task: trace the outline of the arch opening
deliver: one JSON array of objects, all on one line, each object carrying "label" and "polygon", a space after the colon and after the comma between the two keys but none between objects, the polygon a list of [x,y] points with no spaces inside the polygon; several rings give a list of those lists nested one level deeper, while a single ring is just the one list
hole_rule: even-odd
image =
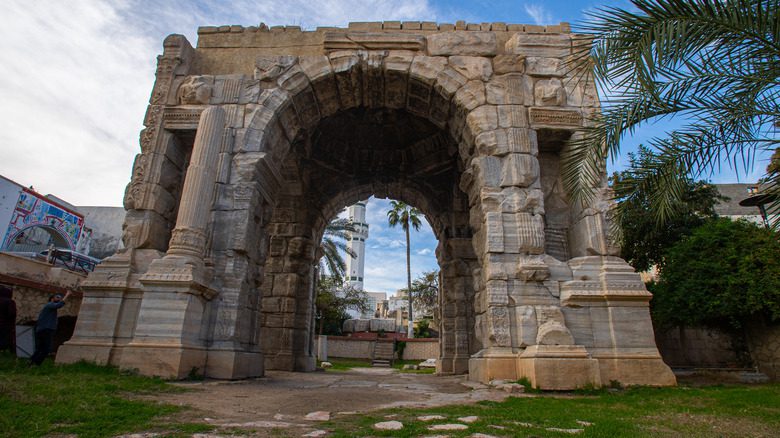
[{"label": "arch opening", "polygon": [[326,225],[343,208],[373,196],[396,199],[418,207],[430,224],[438,243],[436,255],[442,275],[441,312],[440,373],[462,373],[468,371],[468,357],[480,349],[474,332],[473,284],[472,271],[477,262],[470,240],[468,197],[459,188],[458,150],[449,134],[429,121],[403,110],[357,107],[334,114],[298,136],[286,155],[281,173],[283,179],[269,222],[269,249],[262,289],[261,326],[266,369],[311,370],[316,366],[313,348],[314,325],[314,285],[317,262],[317,249]]},{"label": "arch opening", "polygon": [[48,249],[51,244],[56,248],[61,249],[71,249],[70,245],[65,235],[60,231],[54,227],[43,225],[35,225],[21,229],[8,239],[8,246],[3,250],[11,252],[22,252],[39,253]]}]

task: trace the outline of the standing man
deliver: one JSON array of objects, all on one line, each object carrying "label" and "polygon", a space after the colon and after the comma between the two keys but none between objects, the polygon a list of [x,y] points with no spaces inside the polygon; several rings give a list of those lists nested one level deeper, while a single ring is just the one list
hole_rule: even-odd
[{"label": "standing man", "polygon": [[67,291],[64,297],[59,293],[51,295],[48,303],[44,305],[38,316],[35,332],[36,338],[36,346],[35,351],[31,359],[31,364],[40,365],[50,353],[57,326],[57,311],[65,305],[65,300],[71,295],[71,291]]},{"label": "standing man", "polygon": [[17,310],[15,301],[13,300],[12,289],[5,285],[0,284],[0,351],[9,350],[14,356],[16,352],[15,343],[15,329]]}]

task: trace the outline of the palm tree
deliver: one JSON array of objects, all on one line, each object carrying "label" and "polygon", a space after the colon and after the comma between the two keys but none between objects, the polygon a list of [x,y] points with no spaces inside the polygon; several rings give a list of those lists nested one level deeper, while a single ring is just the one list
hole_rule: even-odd
[{"label": "palm tree", "polygon": [[410,339],[414,336],[412,302],[413,301],[410,260],[410,234],[409,230],[410,224],[417,232],[421,224],[420,216],[421,214],[417,209],[406,204],[400,201],[391,201],[391,209],[387,213],[389,226],[394,227],[400,224],[405,232],[406,242],[407,281],[408,300],[409,302],[409,321],[407,335]]},{"label": "palm tree", "polygon": [[[563,179],[575,200],[588,201],[602,178],[604,160],[619,153],[621,139],[645,123],[673,117],[687,122],[682,126],[650,141],[651,156],[626,184],[632,190],[650,194],[650,207],[659,225],[672,216],[685,193],[686,181],[708,177],[723,165],[728,165],[738,173],[752,169],[757,154],[776,149],[780,140],[776,135],[780,113],[778,109],[780,63],[780,0],[630,0],[637,13],[617,8],[603,8],[590,15],[591,21],[581,29],[590,35],[583,39],[572,64],[576,78],[590,80],[593,73],[597,84],[610,95],[602,101],[602,111],[576,139],[571,141],[563,156]],[[780,172],[767,171],[765,190],[780,200]],[[777,199],[770,210],[777,211],[780,203]]]},{"label": "palm tree", "polygon": [[320,247],[322,255],[320,259],[320,275],[325,276],[328,271],[337,284],[341,284],[346,273],[346,263],[340,252],[343,251],[353,258],[357,255],[344,243],[351,237],[350,233],[355,231],[355,230],[350,220],[343,218],[338,218],[333,220],[326,226]]}]

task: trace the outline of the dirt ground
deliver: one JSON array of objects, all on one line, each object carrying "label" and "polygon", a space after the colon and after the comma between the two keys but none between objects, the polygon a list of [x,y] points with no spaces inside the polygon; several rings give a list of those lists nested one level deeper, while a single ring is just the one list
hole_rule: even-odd
[{"label": "dirt ground", "polygon": [[395,407],[428,407],[455,404],[471,403],[482,400],[502,400],[509,396],[506,392],[467,382],[464,376],[438,376],[426,374],[409,374],[386,368],[357,368],[347,371],[300,373],[270,371],[262,378],[239,381],[180,382],[174,385],[189,388],[187,392],[160,394],[148,398],[162,402],[193,407],[188,420],[208,423],[228,428],[252,429],[252,436],[264,436],[280,429],[287,429],[293,436],[317,429],[317,421],[305,417],[319,411],[328,412],[331,418],[343,415],[353,415],[372,410]]}]

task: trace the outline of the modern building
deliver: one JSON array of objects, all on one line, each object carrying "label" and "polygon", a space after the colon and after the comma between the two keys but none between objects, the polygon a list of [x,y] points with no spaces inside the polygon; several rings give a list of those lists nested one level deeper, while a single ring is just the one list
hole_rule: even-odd
[{"label": "modern building", "polygon": [[56,249],[67,250],[100,259],[106,258],[122,248],[122,224],[125,218],[125,209],[121,207],[78,207],[53,195],[42,195],[31,187],[27,187],[0,175],[0,251],[36,254],[46,250],[53,244]]},{"label": "modern building", "polygon": [[348,213],[349,219],[355,231],[349,233],[349,238],[347,246],[355,256],[346,255],[346,285],[351,286],[356,289],[363,289],[365,261],[365,243],[369,236],[369,225],[366,221],[366,205],[368,200],[356,203],[348,208]]},{"label": "modern building", "polygon": [[0,250],[16,252],[41,252],[53,244],[55,248],[85,253],[89,251],[92,230],[86,226],[83,215],[71,206],[54,197],[41,195],[31,187],[26,187],[0,175]]},{"label": "modern building", "polygon": [[729,199],[718,203],[715,207],[715,212],[721,217],[725,217],[734,220],[745,220],[760,226],[764,226],[764,220],[759,206],[746,206],[740,205],[741,202],[755,195],[759,192],[759,184],[755,183],[750,184],[737,183],[717,184],[715,185],[721,195]]}]

